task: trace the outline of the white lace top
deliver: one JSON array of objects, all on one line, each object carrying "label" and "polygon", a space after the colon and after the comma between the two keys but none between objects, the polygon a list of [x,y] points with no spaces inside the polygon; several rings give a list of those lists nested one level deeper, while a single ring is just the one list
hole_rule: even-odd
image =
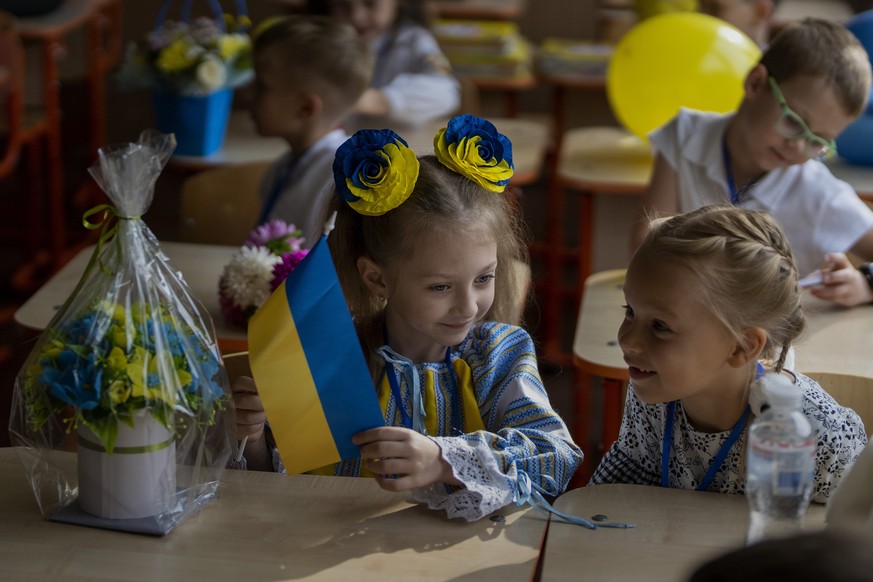
[{"label": "white lace top", "polygon": [[[796,378],[795,386],[802,391],[802,410],[817,435],[816,465],[812,499],[823,504],[849,467],[854,463],[867,441],[862,422],[855,412],[838,404],[813,380],[797,372],[792,372]],[[665,424],[667,404],[645,404],[636,397],[631,386],[628,391],[619,437],[606,454],[592,477],[590,484],[613,483],[632,483],[650,485],[661,485],[661,450]],[[696,431],[677,402],[667,480],[671,488],[696,489],[730,432],[708,433]],[[744,494],[743,458],[747,429],[731,449],[709,487],[710,492]]]}]

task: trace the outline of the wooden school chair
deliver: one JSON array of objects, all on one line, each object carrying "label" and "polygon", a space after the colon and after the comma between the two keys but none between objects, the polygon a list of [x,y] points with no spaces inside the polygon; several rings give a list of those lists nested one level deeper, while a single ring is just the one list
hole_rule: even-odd
[{"label": "wooden school chair", "polygon": [[184,242],[242,246],[257,221],[261,206],[259,187],[262,178],[271,161],[222,166],[202,171],[185,179],[181,189],[181,237]]},{"label": "wooden school chair", "polygon": [[868,434],[873,428],[873,378],[836,373],[824,372],[804,372],[808,376],[818,382],[840,405],[853,409],[861,418]]},{"label": "wooden school chair", "polygon": [[[573,320],[562,316],[568,307],[575,311],[583,295],[585,281],[592,271],[594,251],[593,244],[596,219],[594,212],[594,194],[627,195],[639,195],[645,190],[651,170],[652,160],[649,146],[623,129],[612,127],[584,127],[570,130],[564,133],[548,194],[547,227],[547,239],[532,246],[531,252],[545,257],[545,272],[542,280],[535,283],[544,306],[542,339],[545,355],[556,362],[569,363],[571,357],[560,341],[565,335],[561,322]],[[565,227],[568,197],[570,191],[579,193],[579,206],[575,231],[578,239],[574,244]],[[571,284],[566,283],[568,268],[574,271]]]},{"label": "wooden school chair", "polygon": [[[44,212],[48,218],[43,232],[47,235],[51,266],[57,270],[68,258],[67,254],[66,208],[62,127],[61,94],[61,63],[68,55],[70,45],[80,36],[84,39],[86,53],[85,62],[89,96],[88,117],[89,144],[96,156],[96,148],[105,145],[105,109],[103,104],[105,73],[120,58],[122,41],[121,0],[65,0],[58,8],[46,14],[18,19],[18,29],[26,49],[38,57],[42,70],[27,77],[40,84],[39,105],[43,116],[39,130],[43,161],[35,171],[39,178],[45,177],[47,206]],[[92,181],[88,178],[81,187],[93,190]]]},{"label": "wooden school chair", "polygon": [[[575,393],[575,418],[573,438],[590,460],[597,449],[590,439],[590,427],[594,424],[600,424],[599,453],[605,453],[617,438],[619,433],[628,378],[628,370],[617,340],[617,333],[623,317],[622,304],[622,288],[625,277],[625,269],[617,269],[593,274],[584,281],[585,289],[579,309],[573,346],[573,358]],[[602,379],[602,408],[597,412],[592,405],[592,395],[596,378]],[[584,464],[577,473],[576,483],[581,484],[586,482],[595,467],[589,462]]]}]

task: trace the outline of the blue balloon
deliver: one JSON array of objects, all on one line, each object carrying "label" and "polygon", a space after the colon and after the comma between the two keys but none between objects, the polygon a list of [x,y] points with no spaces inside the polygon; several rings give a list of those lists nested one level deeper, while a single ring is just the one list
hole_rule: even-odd
[{"label": "blue balloon", "polygon": [[873,166],[873,114],[864,114],[846,128],[836,139],[837,151],[840,156],[850,163],[868,166]]},{"label": "blue balloon", "polygon": [[[845,23],[845,27],[856,36],[865,49],[872,63],[873,61],[873,10],[868,10],[858,14]],[[873,93],[867,103],[866,113],[873,116]]]}]

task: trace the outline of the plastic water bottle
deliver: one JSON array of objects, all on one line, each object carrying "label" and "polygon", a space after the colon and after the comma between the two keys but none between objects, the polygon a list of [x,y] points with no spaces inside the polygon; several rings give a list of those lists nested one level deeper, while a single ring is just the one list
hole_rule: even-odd
[{"label": "plastic water bottle", "polygon": [[770,406],[752,422],[748,435],[746,477],[746,492],[751,512],[747,543],[751,544],[765,538],[787,536],[802,530],[804,517],[810,501],[814,475],[816,438],[808,421],[801,411],[801,391],[783,376],[773,374],[763,377],[765,399]]}]

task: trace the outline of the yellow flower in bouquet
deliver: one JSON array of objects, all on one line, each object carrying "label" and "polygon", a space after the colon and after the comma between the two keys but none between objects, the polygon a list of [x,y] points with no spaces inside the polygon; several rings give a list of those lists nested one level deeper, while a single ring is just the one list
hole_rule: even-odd
[{"label": "yellow flower in bouquet", "polygon": [[216,411],[223,409],[225,396],[219,381],[220,364],[218,355],[205,349],[204,340],[163,308],[157,311],[143,304],[124,307],[101,300],[76,317],[46,332],[53,336],[28,370],[24,390],[30,421],[37,430],[53,416],[66,409],[72,410],[72,415],[67,421],[71,427],[81,423],[89,427],[111,453],[119,422],[130,424],[136,411],[147,410],[169,430],[174,430],[173,414],[198,418],[207,425],[212,423]]},{"label": "yellow flower in bouquet", "polygon": [[225,14],[224,21],[202,17],[189,22],[165,21],[149,33],[145,41],[131,44],[128,48],[119,76],[123,84],[129,87],[157,87],[190,95],[207,94],[226,87],[235,87],[247,82],[253,77],[252,55],[252,43],[247,31],[250,21],[244,16],[237,18]]}]

